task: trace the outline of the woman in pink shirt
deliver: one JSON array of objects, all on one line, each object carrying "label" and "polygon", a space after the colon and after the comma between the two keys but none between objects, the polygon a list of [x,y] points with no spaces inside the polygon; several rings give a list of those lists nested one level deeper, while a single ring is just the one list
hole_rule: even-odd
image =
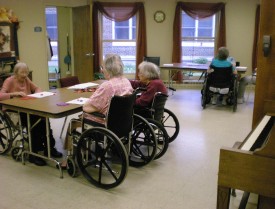
[{"label": "woman in pink shirt", "polygon": [[[103,64],[102,71],[104,76],[107,81],[101,84],[95,92],[91,96],[87,102],[83,106],[83,111],[88,113],[97,112],[107,115],[106,114],[109,106],[110,100],[114,95],[121,96],[128,95],[132,93],[133,89],[128,79],[123,76],[123,70],[124,66],[120,56],[115,54],[107,55],[104,61],[104,66]],[[88,115],[87,118],[100,123],[104,123],[104,120]]]},{"label": "woman in pink shirt", "polygon": [[[6,99],[16,97],[23,97],[33,93],[41,92],[41,89],[31,81],[28,77],[29,71],[28,66],[24,63],[20,62],[15,65],[14,70],[14,75],[11,76],[4,81],[1,91],[0,98]],[[36,123],[40,119],[42,119],[38,124],[33,127],[31,132],[32,144],[32,151],[36,153],[40,151],[44,151],[47,156],[46,143],[46,123],[45,119],[35,115],[31,115],[30,120],[31,126]],[[52,134],[52,129],[50,132],[50,137],[51,155],[54,157],[62,157],[62,153],[58,152],[55,147],[55,140]],[[29,157],[29,161],[39,166],[46,165],[46,162],[41,158],[30,155]],[[27,126],[27,118],[26,113],[20,113],[20,118],[23,126]]]},{"label": "woman in pink shirt", "polygon": [[[109,54],[111,55],[106,55],[102,69],[104,76],[107,81],[101,84],[91,96],[87,102],[83,106],[83,111],[87,113],[98,112],[106,115],[109,105],[111,98],[115,95],[122,96],[132,94],[133,89],[129,80],[123,76],[123,72],[124,66],[120,56],[115,54]],[[72,120],[69,127],[67,131],[66,139],[65,140],[64,149],[71,150],[70,133],[78,127],[81,127],[81,121],[76,120]],[[86,118],[97,123],[104,124],[106,120],[99,118],[95,117],[89,114],[84,113]]]}]

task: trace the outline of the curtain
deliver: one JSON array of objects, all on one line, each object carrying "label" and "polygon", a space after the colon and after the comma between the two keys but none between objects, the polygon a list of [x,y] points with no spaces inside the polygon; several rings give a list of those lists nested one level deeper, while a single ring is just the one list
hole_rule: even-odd
[{"label": "curtain", "polygon": [[256,67],[257,69],[257,51],[258,47],[259,31],[260,15],[260,5],[258,5],[256,9],[255,21],[254,38],[253,46],[252,57],[252,71],[253,73]]},{"label": "curtain", "polygon": [[[93,42],[95,57],[94,64],[94,68],[95,72],[99,72],[99,66],[101,65],[102,59],[100,56],[102,54],[101,43],[101,36],[102,32],[100,30],[100,25],[101,15],[103,15],[110,20],[119,22],[128,20],[135,15],[137,15],[137,26],[136,55],[136,66],[143,61],[143,58],[146,54],[147,47],[146,32],[146,24],[145,19],[144,4],[140,2],[133,3],[129,3],[99,2],[94,2],[93,7],[93,13],[92,20],[94,36],[93,37]],[[138,70],[136,67],[136,79],[138,74]]]},{"label": "curtain", "polygon": [[195,19],[201,19],[206,18],[212,16],[217,13],[220,12],[220,18],[219,23],[220,23],[218,31],[218,35],[216,39],[215,52],[216,52],[219,47],[227,45],[226,44],[226,37],[225,14],[225,4],[223,3],[203,3],[183,2],[178,2],[176,8],[173,27],[173,43],[172,62],[181,62],[182,51],[181,46],[181,28],[182,22],[181,13],[182,9],[184,11],[190,16]]}]

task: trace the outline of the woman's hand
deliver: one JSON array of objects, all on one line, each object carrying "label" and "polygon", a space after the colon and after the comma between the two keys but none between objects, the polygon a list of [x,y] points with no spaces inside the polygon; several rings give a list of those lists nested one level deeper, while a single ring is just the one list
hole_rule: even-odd
[{"label": "woman's hand", "polygon": [[209,74],[211,73],[214,72],[214,69],[210,68],[207,70],[208,75]]},{"label": "woman's hand", "polygon": [[10,92],[10,97],[23,97],[27,96],[27,94],[23,92],[12,92],[11,94]]}]

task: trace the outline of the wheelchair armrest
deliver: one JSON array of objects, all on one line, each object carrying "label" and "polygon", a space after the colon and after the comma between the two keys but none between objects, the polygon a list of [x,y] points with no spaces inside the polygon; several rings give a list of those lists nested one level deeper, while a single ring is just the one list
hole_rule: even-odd
[{"label": "wheelchair armrest", "polygon": [[173,91],[174,93],[176,90],[176,89],[172,87],[167,87],[168,89]]},{"label": "wheelchair armrest", "polygon": [[90,113],[84,112],[85,114],[90,115],[101,118],[105,118],[106,116],[103,114],[98,112],[94,112]]},{"label": "wheelchair armrest", "polygon": [[146,87],[139,87],[135,89],[134,92],[136,94],[146,91],[147,91]]},{"label": "wheelchair armrest", "polygon": [[134,105],[134,109],[143,110],[147,110],[149,111],[152,110],[148,107],[146,107],[138,105]]},{"label": "wheelchair armrest", "polygon": [[155,110],[154,109],[150,107],[146,107],[137,105],[134,105],[134,110],[140,111],[147,112],[151,114],[154,114]]}]

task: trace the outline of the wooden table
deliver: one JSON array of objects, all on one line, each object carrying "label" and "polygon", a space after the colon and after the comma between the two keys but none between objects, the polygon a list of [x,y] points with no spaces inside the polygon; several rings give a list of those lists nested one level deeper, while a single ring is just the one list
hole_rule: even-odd
[{"label": "wooden table", "polygon": [[[163,70],[168,70],[169,74],[168,87],[171,87],[172,85],[172,78],[171,71],[174,70],[188,71],[192,71],[201,72],[201,76],[200,76],[199,80],[201,79],[203,75],[205,75],[206,72],[209,67],[209,64],[205,64],[189,63],[171,63],[169,64],[164,64],[161,66],[159,67]],[[239,75],[243,74],[246,72],[247,68],[248,67],[244,67],[240,66],[235,68],[237,70]]]},{"label": "wooden table", "polygon": [[190,71],[194,71],[201,72],[201,76],[200,79],[203,76],[209,67],[209,64],[204,64],[190,63],[186,63],[182,62],[184,63],[178,63],[162,64],[164,65],[160,66],[161,70],[168,70],[169,74],[168,87],[171,87],[172,85],[172,78],[171,71],[173,70]]},{"label": "wooden table", "polygon": [[[82,106],[75,104],[70,104],[66,106],[59,106],[58,104],[70,101],[76,99],[80,97],[84,97],[88,98],[93,93],[89,92],[77,93],[75,91],[64,88],[59,88],[51,91],[55,93],[54,95],[41,98],[37,98],[29,99],[25,100],[21,98],[16,98],[0,101],[0,103],[4,109],[8,109],[27,114],[28,124],[28,133],[30,133],[31,128],[30,123],[30,114],[36,115],[46,118],[47,147],[50,151],[50,146],[49,141],[50,143],[49,132],[50,134],[49,118],[59,118],[74,114],[82,111]],[[56,160],[52,158],[50,152],[48,152],[48,157],[32,152],[31,143],[31,135],[29,134],[29,150],[24,150],[22,153],[22,162],[24,165],[24,153],[26,153],[40,157],[54,162],[58,165],[60,173],[60,178],[63,178],[63,174],[60,163]]]}]

